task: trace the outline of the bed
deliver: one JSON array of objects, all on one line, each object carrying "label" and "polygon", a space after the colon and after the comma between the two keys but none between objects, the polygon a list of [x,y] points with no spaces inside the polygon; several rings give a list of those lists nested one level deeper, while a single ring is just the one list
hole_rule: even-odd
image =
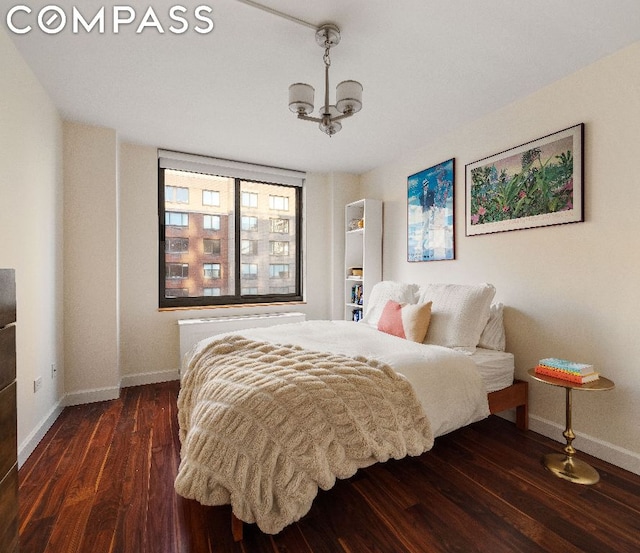
[{"label": "bed", "polygon": [[527,383],[514,381],[514,355],[504,351],[503,305],[492,302],[496,290],[490,285],[414,285],[384,281],[373,289],[363,321],[312,321],[254,329],[211,337],[198,343],[184,358],[178,402],[182,461],[174,484],[179,494],[208,505],[232,504],[234,538],[242,539],[242,522],[255,523],[266,533],[276,533],[306,514],[319,488],[330,489],[338,478],[347,478],[372,463],[427,452],[439,436],[503,410],[516,408],[516,426],[527,428]]}]

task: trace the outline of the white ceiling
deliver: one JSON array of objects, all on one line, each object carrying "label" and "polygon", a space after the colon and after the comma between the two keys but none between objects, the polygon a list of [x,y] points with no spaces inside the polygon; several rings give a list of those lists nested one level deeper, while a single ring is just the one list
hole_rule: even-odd
[{"label": "white ceiling", "polygon": [[[15,21],[34,23],[34,30],[23,36],[8,32],[65,119],[115,128],[122,140],[193,153],[309,171],[338,171],[362,173],[398,157],[403,151],[427,145],[455,128],[533,92],[633,42],[640,40],[640,0],[336,0],[314,1],[262,0],[262,4],[317,25],[330,21],[341,27],[342,41],[332,50],[331,95],[340,80],[355,79],[364,85],[362,112],[344,122],[342,131],[330,139],[314,123],[298,121],[288,109],[288,85],[294,82],[306,82],[316,87],[316,105],[323,95],[323,50],[316,44],[313,30],[234,0],[183,2],[164,0],[107,2],[57,0],[25,3],[33,9],[32,15],[21,14]],[[70,26],[58,35],[47,35],[36,28],[39,7],[53,3],[69,13],[76,4],[87,19],[103,5],[130,5],[138,9],[138,19],[115,35],[108,14],[106,33],[70,33]],[[160,34],[151,28],[138,35],[134,30],[150,3],[167,29],[171,22],[167,16],[169,7],[180,4],[192,8],[205,3],[212,7],[215,29],[210,33]],[[19,2],[1,0],[3,17]]]}]

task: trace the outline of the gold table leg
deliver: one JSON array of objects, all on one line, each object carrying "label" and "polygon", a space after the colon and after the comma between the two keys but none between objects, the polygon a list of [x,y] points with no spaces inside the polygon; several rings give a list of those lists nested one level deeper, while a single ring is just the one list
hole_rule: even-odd
[{"label": "gold table leg", "polygon": [[572,445],[575,435],[572,429],[572,389],[566,386],[566,427],[563,433],[567,443],[564,449],[565,454],[557,453],[544,454],[543,461],[544,466],[554,474],[559,477],[575,483],[589,485],[597,483],[600,477],[597,471],[587,463],[575,457],[576,450]]}]

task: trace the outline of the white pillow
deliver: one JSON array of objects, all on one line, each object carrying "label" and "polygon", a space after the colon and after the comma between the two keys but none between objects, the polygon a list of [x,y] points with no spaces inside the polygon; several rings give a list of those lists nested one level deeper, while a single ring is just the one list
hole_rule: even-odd
[{"label": "white pillow", "polygon": [[432,302],[432,312],[430,324],[424,343],[439,345],[470,353],[474,352],[489,318],[491,302],[495,294],[495,288],[490,284],[485,283],[476,285],[432,284],[421,286],[418,299],[420,303]]},{"label": "white pillow", "polygon": [[414,284],[409,284],[393,281],[382,281],[374,285],[371,291],[368,300],[365,305],[365,310],[362,322],[368,324],[377,328],[378,322],[386,304],[390,300],[398,303],[411,304],[417,303],[418,286]]},{"label": "white pillow", "polygon": [[500,351],[505,351],[506,345],[506,339],[503,318],[503,311],[504,307],[502,303],[498,303],[490,305],[490,314],[489,319],[483,331],[477,346],[482,348]]}]

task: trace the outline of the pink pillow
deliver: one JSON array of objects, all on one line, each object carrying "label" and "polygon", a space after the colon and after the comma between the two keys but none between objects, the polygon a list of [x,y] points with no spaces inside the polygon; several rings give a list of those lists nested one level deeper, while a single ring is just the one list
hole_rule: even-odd
[{"label": "pink pillow", "polygon": [[377,326],[378,330],[401,338],[420,343],[423,341],[427,333],[431,316],[431,310],[432,302],[417,304],[401,304],[392,300],[388,300],[384,307]]}]

